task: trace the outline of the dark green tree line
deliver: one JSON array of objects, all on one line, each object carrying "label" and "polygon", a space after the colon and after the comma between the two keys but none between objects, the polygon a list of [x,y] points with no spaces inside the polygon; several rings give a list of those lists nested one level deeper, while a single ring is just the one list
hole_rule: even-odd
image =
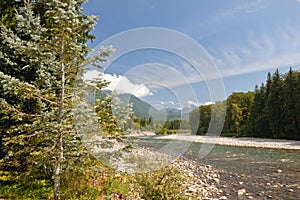
[{"label": "dark green tree line", "polygon": [[255,96],[253,106],[251,112],[251,118],[254,136],[263,137],[295,139],[300,140],[300,128],[299,130],[300,114],[299,110],[300,108],[300,71],[295,71],[290,68],[289,72],[283,75],[277,70],[272,76],[269,72],[267,80],[266,85],[261,85],[261,88],[256,87],[255,92]]},{"label": "dark green tree line", "polygon": [[[288,73],[281,75],[277,69],[274,74],[268,73],[266,83],[255,87],[254,92],[234,92],[226,99],[226,116],[222,134],[232,136],[245,136],[258,137],[273,138],[300,139],[300,73],[299,71],[295,71],[291,68]],[[201,106],[197,109],[193,110],[190,114],[190,121],[192,132],[201,135],[206,134],[210,125],[218,122],[211,120],[211,106]]]}]

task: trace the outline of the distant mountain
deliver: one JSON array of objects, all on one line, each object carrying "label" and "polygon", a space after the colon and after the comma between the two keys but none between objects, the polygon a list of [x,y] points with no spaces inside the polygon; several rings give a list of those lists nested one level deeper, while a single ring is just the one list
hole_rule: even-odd
[{"label": "distant mountain", "polygon": [[188,120],[189,118],[189,114],[193,109],[197,108],[197,107],[193,105],[188,105],[190,106],[185,107],[182,109],[171,108],[167,108],[165,109],[167,116],[167,120],[171,120],[180,119]]},{"label": "distant mountain", "polygon": [[155,119],[160,118],[161,113],[155,108],[148,103],[144,101],[133,95],[129,94],[119,94],[118,97],[124,102],[133,104],[133,112],[135,116],[140,118],[144,118],[148,119],[151,116],[155,118]]},{"label": "distant mountain", "polygon": [[[118,94],[117,97],[121,99],[121,101],[125,103],[125,104],[132,103],[133,107],[133,112],[136,117],[148,119],[151,115],[155,121],[169,121],[177,119],[183,119],[188,120],[189,118],[189,112],[197,107],[193,105],[191,105],[180,110],[181,109],[171,108],[167,108],[160,110],[157,109],[148,103],[131,94],[126,93],[124,94]],[[105,90],[103,92],[102,90],[102,95],[106,95],[111,93],[111,91]]]},{"label": "distant mountain", "polygon": [[167,121],[169,121],[177,119],[181,119],[181,110],[174,108],[168,108],[164,109],[165,113],[166,111]]},{"label": "distant mountain", "polygon": [[189,113],[193,110],[199,107],[195,105],[190,105],[182,109],[182,114],[183,112],[184,119],[189,120]]}]

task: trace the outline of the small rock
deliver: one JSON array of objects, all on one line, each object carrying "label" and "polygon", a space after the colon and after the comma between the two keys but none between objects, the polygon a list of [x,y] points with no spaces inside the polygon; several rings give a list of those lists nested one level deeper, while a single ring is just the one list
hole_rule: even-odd
[{"label": "small rock", "polygon": [[194,192],[196,192],[196,189],[195,188],[190,186],[189,189],[189,191]]},{"label": "small rock", "polygon": [[246,192],[246,190],[245,189],[242,189],[238,190],[237,194],[238,192],[238,196],[244,195]]},{"label": "small rock", "polygon": [[283,171],[280,169],[278,169],[277,172],[280,173]]},{"label": "small rock", "polygon": [[220,181],[218,178],[213,178],[214,182],[215,181],[218,185]]},{"label": "small rock", "polygon": [[227,200],[227,197],[225,196],[223,196],[218,199],[222,200]]}]

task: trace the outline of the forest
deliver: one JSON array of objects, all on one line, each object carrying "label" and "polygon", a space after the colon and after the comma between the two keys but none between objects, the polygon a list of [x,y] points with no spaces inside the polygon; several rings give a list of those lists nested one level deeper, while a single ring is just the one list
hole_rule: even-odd
[{"label": "forest", "polygon": [[[223,102],[216,102],[226,105],[226,115],[223,129],[221,135],[226,136],[243,137],[241,136],[266,138],[291,139],[300,140],[300,76],[300,72],[291,69],[285,74],[280,74],[279,70],[277,70],[272,74],[268,72],[266,83],[262,83],[261,86],[256,86],[254,91],[244,92],[234,92]],[[194,134],[203,135],[207,133],[211,117],[211,113],[212,105],[205,105],[193,110],[190,114],[190,120],[191,128]],[[198,115],[200,115],[200,121],[195,121]]]}]

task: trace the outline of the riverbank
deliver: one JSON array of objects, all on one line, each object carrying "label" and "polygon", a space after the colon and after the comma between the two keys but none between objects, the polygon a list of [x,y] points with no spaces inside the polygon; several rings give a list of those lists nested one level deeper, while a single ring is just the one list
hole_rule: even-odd
[{"label": "riverbank", "polygon": [[207,136],[190,135],[184,134],[180,134],[176,135],[171,135],[157,136],[152,138],[155,139],[165,139],[180,140],[194,142],[199,143],[214,144],[223,145],[234,146],[247,147],[266,148],[277,149],[296,150],[300,150],[300,141],[290,140],[275,139],[253,138],[246,138],[248,137],[240,138],[225,137]]},{"label": "riverbank", "polygon": [[[221,138],[216,142],[216,138],[201,136],[192,136],[168,135],[166,136],[156,136],[152,137],[148,136],[141,137],[137,140],[141,146],[144,146],[159,150],[170,143],[170,138],[177,140],[182,139],[192,141],[199,141],[199,139],[209,139],[214,140],[214,143],[222,144],[224,145],[215,145],[209,154],[203,158],[199,158],[198,153],[203,143],[195,142],[191,145],[189,150],[183,155],[194,167],[187,167],[183,165],[181,169],[188,171],[191,175],[201,173],[208,165],[212,171],[208,178],[203,177],[191,182],[196,183],[204,179],[210,183],[198,185],[188,184],[192,191],[196,188],[197,192],[201,192],[200,188],[205,188],[210,194],[206,195],[207,199],[285,199],[294,200],[299,199],[300,190],[300,186],[299,182],[300,178],[300,162],[299,150],[297,150],[297,141],[293,141],[247,138]],[[251,139],[248,142],[260,141],[263,148],[249,148],[244,144],[237,145],[236,142],[247,139]],[[224,139],[230,140],[234,140],[235,144],[225,145]],[[286,142],[292,142],[295,148],[285,148]],[[267,141],[272,143],[277,148],[266,148]],[[190,169],[198,169],[192,174]],[[173,144],[181,144],[179,140]],[[216,177],[212,181],[209,177]],[[284,148],[292,150],[280,150]],[[206,140],[207,143],[212,141]]]}]

